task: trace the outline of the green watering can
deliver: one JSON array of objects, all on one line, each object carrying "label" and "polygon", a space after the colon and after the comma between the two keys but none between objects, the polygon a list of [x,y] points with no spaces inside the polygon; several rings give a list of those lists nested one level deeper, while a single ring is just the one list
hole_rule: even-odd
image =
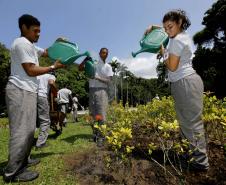
[{"label": "green watering can", "polygon": [[89,78],[93,79],[95,76],[95,74],[96,70],[95,65],[93,60],[90,56],[85,63],[84,69],[85,67],[84,72],[85,70],[85,75]]},{"label": "green watering can", "polygon": [[136,57],[137,54],[144,52],[156,53],[160,50],[162,43],[164,47],[166,47],[169,41],[168,35],[167,34],[164,30],[163,28],[154,28],[151,32],[143,37],[140,42],[141,49],[140,50],[136,52],[132,52],[132,56],[135,57]]},{"label": "green watering can", "polygon": [[70,41],[60,40],[59,41],[55,41],[53,45],[47,49],[48,51],[48,55],[50,59],[55,60],[60,59],[62,64],[67,64],[65,65],[71,64],[80,57],[85,56],[90,56],[89,52],[87,52],[87,51],[81,54],[77,45],[77,44],[69,42]]}]

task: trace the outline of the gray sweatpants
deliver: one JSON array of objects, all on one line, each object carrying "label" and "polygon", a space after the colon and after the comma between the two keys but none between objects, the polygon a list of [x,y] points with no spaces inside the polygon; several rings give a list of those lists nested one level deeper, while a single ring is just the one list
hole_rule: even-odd
[{"label": "gray sweatpants", "polygon": [[208,161],[206,145],[205,134],[203,122],[201,118],[203,109],[203,93],[204,89],[202,80],[201,80],[200,76],[195,73],[175,82],[171,83],[171,92],[173,97],[175,101],[175,106],[177,117],[179,121],[181,132],[182,137],[186,138],[190,143],[190,148],[194,151],[192,156],[194,159],[194,163],[200,165],[204,167],[209,167]]},{"label": "gray sweatpants", "polygon": [[77,108],[74,108],[72,111],[73,121],[76,122],[78,118],[78,113]]},{"label": "gray sweatpants", "polygon": [[95,120],[96,115],[98,115],[102,116],[102,120],[103,122],[106,121],[106,114],[108,106],[108,98],[107,89],[101,88],[89,88],[89,110],[91,115]]},{"label": "gray sweatpants", "polygon": [[36,128],[37,104],[37,94],[32,92],[27,91],[19,88],[13,84],[9,82],[6,87],[6,101],[8,113],[9,121],[10,135],[9,144],[9,148],[8,163],[4,172],[6,177],[13,176],[22,168],[26,165],[28,158],[30,154],[34,137],[35,128]]},{"label": "gray sweatpants", "polygon": [[48,132],[50,125],[49,107],[49,103],[47,97],[38,96],[37,103],[37,120],[39,124],[40,128],[39,134],[38,137],[36,144],[37,148],[38,147],[43,144],[45,144],[48,137]]}]

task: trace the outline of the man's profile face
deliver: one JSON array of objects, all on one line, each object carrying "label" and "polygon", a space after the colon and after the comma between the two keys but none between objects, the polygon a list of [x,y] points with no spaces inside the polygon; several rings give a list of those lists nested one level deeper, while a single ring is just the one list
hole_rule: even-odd
[{"label": "man's profile face", "polygon": [[37,42],[39,38],[40,34],[40,26],[33,25],[28,28],[27,27],[26,25],[22,25],[22,29],[23,35],[24,36],[30,41],[33,43],[33,42]]},{"label": "man's profile face", "polygon": [[108,55],[108,50],[106,49],[102,49],[99,54],[101,59],[104,61],[105,61]]}]

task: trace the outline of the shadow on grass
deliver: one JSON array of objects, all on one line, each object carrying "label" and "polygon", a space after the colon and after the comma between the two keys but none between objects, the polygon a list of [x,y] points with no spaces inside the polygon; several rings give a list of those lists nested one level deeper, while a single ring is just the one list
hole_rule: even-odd
[{"label": "shadow on grass", "polygon": [[3,161],[5,162],[0,163],[0,176],[3,176],[5,166],[7,165],[7,161]]},{"label": "shadow on grass", "polygon": [[92,134],[77,134],[79,135],[75,135],[62,139],[62,140],[72,144],[77,140],[80,139],[92,140],[92,136],[93,138]]},{"label": "shadow on grass", "polygon": [[55,139],[63,133],[55,132],[57,133],[55,133],[48,135],[48,139]]},{"label": "shadow on grass", "polygon": [[45,153],[41,152],[43,153],[33,154],[32,153],[31,158],[40,158],[38,159],[44,158],[48,156],[52,155],[65,154],[62,152],[55,153],[53,152],[47,152]]}]

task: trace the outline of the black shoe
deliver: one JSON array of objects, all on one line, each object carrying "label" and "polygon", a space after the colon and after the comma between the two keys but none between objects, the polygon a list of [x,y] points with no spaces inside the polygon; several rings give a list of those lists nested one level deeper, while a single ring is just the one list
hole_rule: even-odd
[{"label": "black shoe", "polygon": [[3,179],[3,180],[8,183],[11,182],[24,182],[31,181],[37,178],[38,178],[39,174],[37,172],[29,171],[26,169],[17,175],[13,177],[6,177],[4,174]]},{"label": "black shoe", "polygon": [[30,167],[36,165],[40,163],[40,159],[33,159],[29,158],[28,160],[27,167]]},{"label": "black shoe", "polygon": [[94,133],[93,137],[93,141],[96,142],[97,142],[97,137]]},{"label": "black shoe", "polygon": [[207,172],[209,168],[205,166],[195,163],[188,163],[186,159],[182,158],[181,157],[178,165],[178,166],[182,168],[182,170],[192,172]]},{"label": "black shoe", "polygon": [[209,168],[205,166],[199,164],[195,164],[191,163],[188,167],[188,170],[191,172],[207,172]]},{"label": "black shoe", "polygon": [[102,137],[97,137],[97,146],[99,147],[103,147],[104,145],[104,138]]},{"label": "black shoe", "polygon": [[56,136],[58,136],[62,134],[62,131],[60,130],[56,130]]}]

